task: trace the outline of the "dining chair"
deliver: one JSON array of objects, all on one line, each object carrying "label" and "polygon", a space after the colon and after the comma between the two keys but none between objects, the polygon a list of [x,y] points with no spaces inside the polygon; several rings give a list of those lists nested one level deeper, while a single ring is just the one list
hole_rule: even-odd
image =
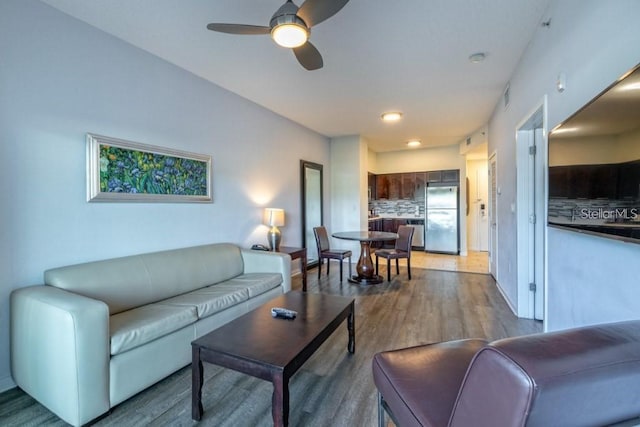
[{"label": "dining chair", "polygon": [[387,281],[391,281],[390,276],[390,263],[391,259],[395,259],[396,269],[396,274],[399,274],[399,258],[407,258],[408,276],[409,280],[411,280],[411,269],[410,265],[411,249],[411,245],[412,237],[415,229],[416,228],[404,225],[398,226],[398,238],[395,242],[395,247],[392,249],[380,249],[375,252],[376,262],[376,276],[378,273],[379,257],[386,258],[387,262]]},{"label": "dining chair", "polygon": [[351,277],[352,270],[351,269],[351,259],[352,253],[350,250],[338,249],[331,249],[327,231],[324,226],[313,227],[319,259],[318,272],[318,279],[320,279],[321,271],[324,259],[327,259],[327,275],[329,275],[330,269],[330,260],[335,259],[340,261],[340,280],[342,283],[343,277],[343,260],[348,257],[349,267],[349,277]]}]

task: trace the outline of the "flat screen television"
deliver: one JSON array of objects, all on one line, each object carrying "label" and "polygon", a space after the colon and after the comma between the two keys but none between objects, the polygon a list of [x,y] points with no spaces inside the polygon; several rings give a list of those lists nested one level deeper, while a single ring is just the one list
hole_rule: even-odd
[{"label": "flat screen television", "polygon": [[640,65],[627,73],[580,110],[550,132],[548,140],[548,196],[548,226],[637,243],[640,243]]}]

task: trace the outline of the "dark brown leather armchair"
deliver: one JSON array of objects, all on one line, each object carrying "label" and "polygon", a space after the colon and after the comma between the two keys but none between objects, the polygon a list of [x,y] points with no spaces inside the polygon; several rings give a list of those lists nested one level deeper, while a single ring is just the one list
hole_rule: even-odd
[{"label": "dark brown leather armchair", "polygon": [[343,260],[348,258],[349,270],[349,276],[350,278],[352,273],[351,264],[351,259],[352,253],[350,250],[336,249],[331,249],[327,231],[324,226],[313,227],[319,259],[318,272],[318,279],[320,279],[323,260],[327,258],[327,275],[329,275],[330,269],[330,259],[335,259],[340,261],[340,280],[342,283],[343,277]]},{"label": "dark brown leather armchair", "polygon": [[482,340],[461,340],[420,346],[375,354],[373,361],[373,379],[378,390],[379,412],[379,426],[385,426],[385,410],[397,425],[403,427],[417,426],[442,427],[494,427],[603,426],[632,420],[640,416],[640,321],[627,321],[505,339],[488,343]]},{"label": "dark brown leather armchair", "polygon": [[390,260],[395,258],[396,270],[396,274],[399,275],[399,258],[407,258],[408,276],[409,280],[411,280],[411,267],[410,263],[411,251],[411,244],[412,238],[415,228],[404,225],[398,226],[398,239],[395,240],[395,249],[380,249],[375,252],[376,262],[376,275],[378,275],[379,257],[386,258],[387,262],[387,281],[391,281],[390,276]]}]

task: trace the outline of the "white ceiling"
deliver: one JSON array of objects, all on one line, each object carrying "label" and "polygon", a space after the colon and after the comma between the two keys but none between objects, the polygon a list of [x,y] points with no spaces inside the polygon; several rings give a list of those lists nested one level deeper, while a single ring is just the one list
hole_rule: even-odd
[{"label": "white ceiling", "polygon": [[[405,141],[418,137],[426,147],[458,143],[487,122],[524,50],[534,33],[547,18],[544,13],[550,0],[352,0],[336,15],[312,28],[311,40],[324,57],[324,69],[306,72],[297,62],[293,53],[274,44],[269,36],[230,35],[208,31],[205,26],[211,22],[222,22],[267,25],[271,16],[285,0],[40,0],[50,5],[311,129],[329,137],[360,135],[367,139],[372,150],[379,152],[406,149]],[[381,123],[380,113],[397,109],[405,113],[402,121],[392,125]],[[475,64],[467,58],[477,52],[486,52],[486,61]]]}]

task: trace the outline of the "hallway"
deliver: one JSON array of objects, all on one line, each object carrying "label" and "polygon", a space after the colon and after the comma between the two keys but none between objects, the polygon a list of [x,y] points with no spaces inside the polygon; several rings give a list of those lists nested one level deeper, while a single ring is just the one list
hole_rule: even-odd
[{"label": "hallway", "polygon": [[444,254],[428,253],[421,251],[413,250],[411,254],[411,263],[412,267],[448,271],[489,274],[489,261],[488,252],[469,251],[467,256],[449,255]]},{"label": "hallway", "polygon": [[[430,253],[414,249],[411,253],[411,264],[412,268],[419,268],[446,271],[472,273],[489,274],[489,261],[488,252],[473,251],[469,251],[467,256],[451,255],[446,254]],[[399,263],[401,267],[406,267],[406,259],[400,259]],[[382,259],[380,267],[386,266],[386,260]],[[375,257],[372,253],[373,262],[375,263]]]}]

